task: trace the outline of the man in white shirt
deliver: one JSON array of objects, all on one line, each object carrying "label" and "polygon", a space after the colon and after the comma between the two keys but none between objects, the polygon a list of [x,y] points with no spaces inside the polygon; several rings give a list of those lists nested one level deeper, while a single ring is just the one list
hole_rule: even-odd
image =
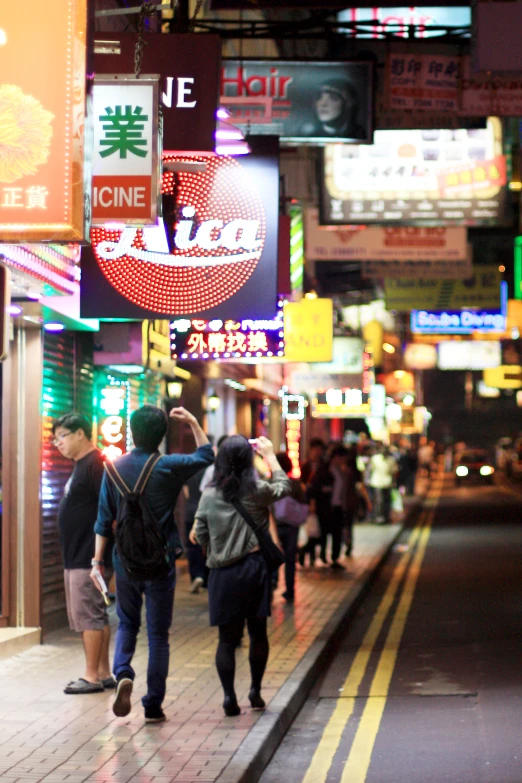
[{"label": "man in white shirt", "polygon": [[383,445],[376,454],[371,457],[370,464],[370,486],[372,495],[373,509],[373,517],[374,521],[380,524],[386,524],[390,522],[391,502],[391,491],[394,485],[395,477],[398,467],[387,446]]}]

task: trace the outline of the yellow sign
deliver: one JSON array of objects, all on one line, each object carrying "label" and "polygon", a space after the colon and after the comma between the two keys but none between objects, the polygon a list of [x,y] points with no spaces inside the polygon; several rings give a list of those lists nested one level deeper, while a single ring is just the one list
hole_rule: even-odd
[{"label": "yellow sign", "polygon": [[486,385],[492,387],[503,389],[518,389],[522,388],[522,367],[515,365],[502,365],[495,368],[485,369],[483,372],[483,378]]},{"label": "yellow sign", "polygon": [[418,309],[435,311],[446,310],[458,310],[464,308],[471,308],[500,309],[500,289],[501,275],[497,265],[485,265],[480,267],[475,267],[473,276],[465,280],[425,279],[401,279],[386,278],[385,284],[386,307],[390,310],[408,311],[412,309]]},{"label": "yellow sign", "polygon": [[333,304],[331,299],[305,299],[298,302],[284,304],[285,362],[330,362],[333,358]]}]

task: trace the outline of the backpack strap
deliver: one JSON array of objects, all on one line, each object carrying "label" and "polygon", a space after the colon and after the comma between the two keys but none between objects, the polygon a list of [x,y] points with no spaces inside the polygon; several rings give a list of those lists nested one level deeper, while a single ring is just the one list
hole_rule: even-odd
[{"label": "backpack strap", "polygon": [[104,468],[107,474],[115,486],[122,496],[132,493],[130,489],[118,471],[114,463],[108,460],[104,464]]},{"label": "backpack strap", "polygon": [[133,492],[137,494],[143,494],[154,468],[161,458],[161,454],[157,452],[150,455],[142,470],[134,487]]}]

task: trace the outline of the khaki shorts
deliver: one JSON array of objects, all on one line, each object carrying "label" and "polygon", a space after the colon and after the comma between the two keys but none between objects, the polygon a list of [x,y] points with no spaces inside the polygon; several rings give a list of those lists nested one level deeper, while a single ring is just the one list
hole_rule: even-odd
[{"label": "khaki shorts", "polygon": [[[103,597],[90,578],[91,569],[64,569],[64,577],[67,611],[70,628],[75,631],[80,632],[92,630],[103,630],[109,622],[107,610]],[[109,583],[112,573],[112,569],[105,569],[105,581]]]}]

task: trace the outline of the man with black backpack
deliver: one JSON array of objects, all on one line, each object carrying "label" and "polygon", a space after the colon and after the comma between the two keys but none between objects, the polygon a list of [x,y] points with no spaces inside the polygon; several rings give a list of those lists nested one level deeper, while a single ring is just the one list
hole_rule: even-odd
[{"label": "man with black backpack", "polygon": [[99,573],[103,574],[103,553],[116,521],[114,559],[116,578],[116,604],[119,623],[116,636],[114,669],[117,685],[113,711],[116,716],[123,717],[131,711],[131,698],[135,673],[131,665],[140,626],[142,603],[145,595],[149,654],[147,677],[147,693],[142,699],[146,722],[161,722],[167,719],[161,707],[165,696],[169,661],[169,629],[171,625],[176,577],[175,560],[183,551],[174,518],[174,509],[182,486],[190,476],[213,462],[214,454],[207,437],[192,414],[180,407],[170,411],[171,418],[188,424],[193,432],[197,448],[193,454],[160,455],[158,449],[167,431],[168,422],[166,414],[156,406],[146,405],[132,413],[130,424],[135,447],[131,452],[106,465],[101,491],[98,516],[95,527],[96,546],[91,577],[100,590]]}]

